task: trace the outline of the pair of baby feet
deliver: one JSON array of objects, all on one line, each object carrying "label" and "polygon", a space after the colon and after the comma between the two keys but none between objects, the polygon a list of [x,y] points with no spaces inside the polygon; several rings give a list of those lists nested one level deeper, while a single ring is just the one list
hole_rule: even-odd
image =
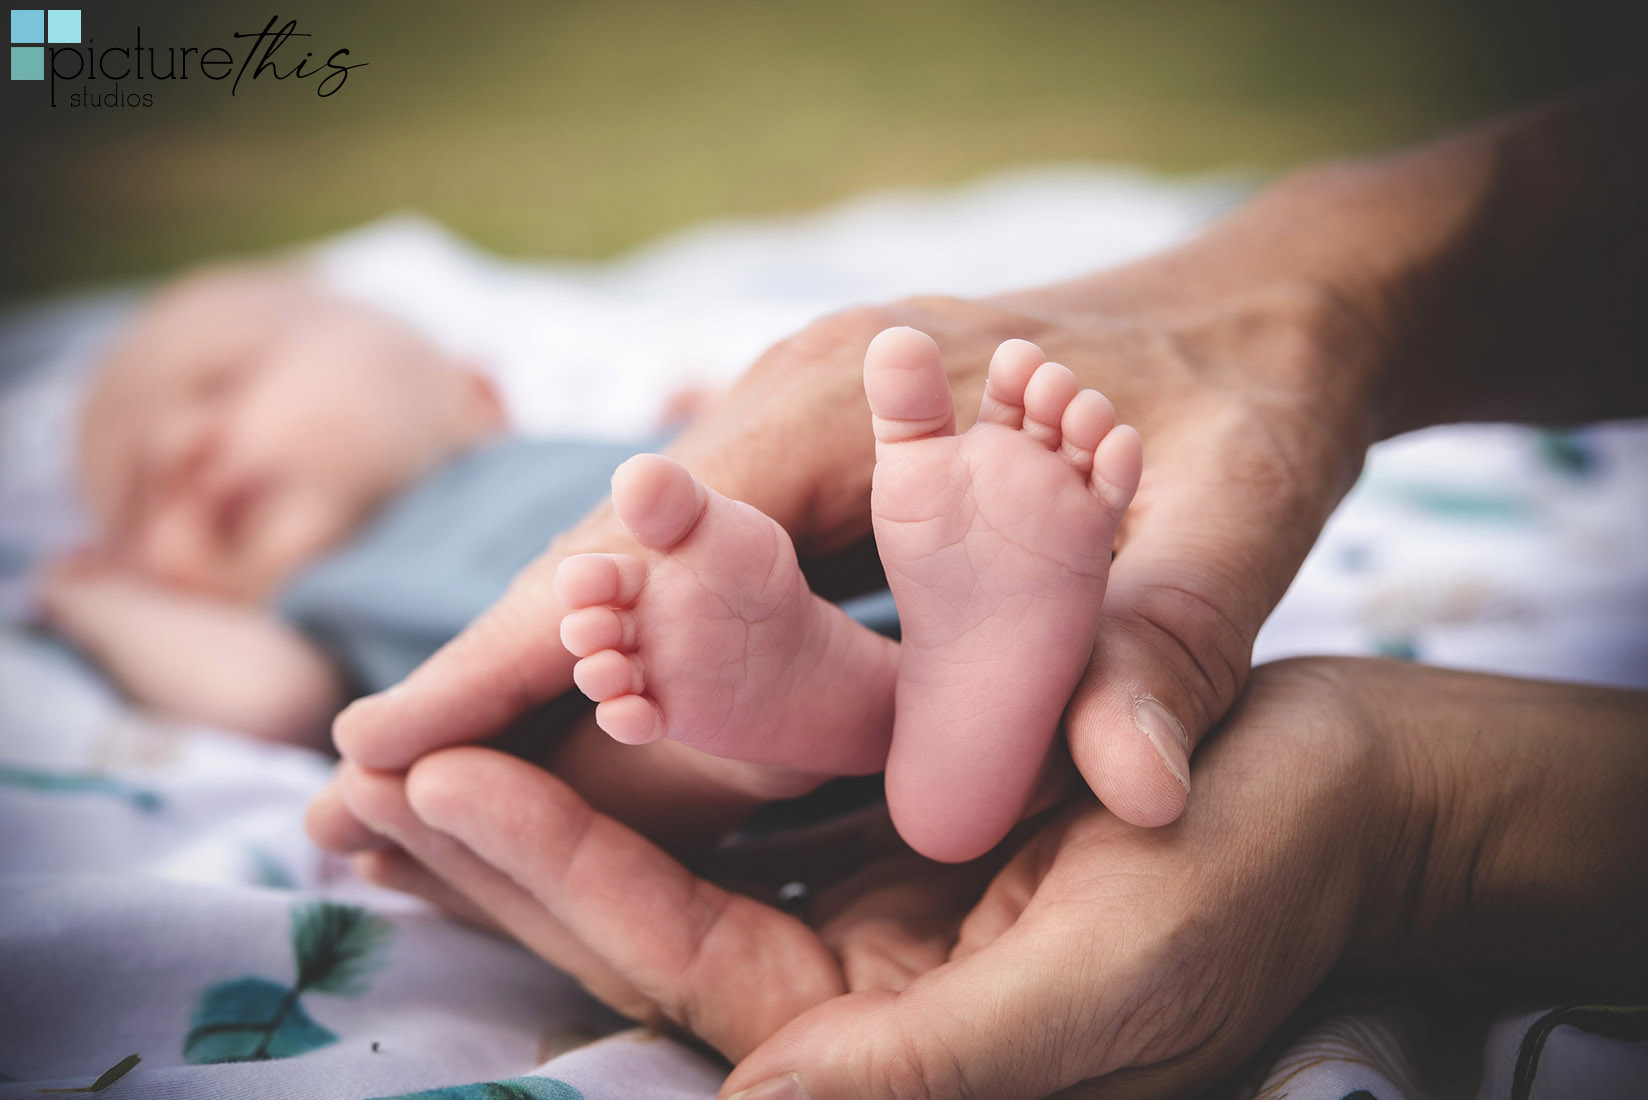
[{"label": "pair of baby feet", "polygon": [[914,329],[894,328],[877,335],[866,352],[864,376],[877,447],[871,506],[876,543],[899,614],[902,640],[897,644],[856,623],[807,588],[789,537],[777,523],[750,505],[721,496],[662,455],[638,455],[614,473],[612,499],[616,515],[652,556],[580,555],[564,560],[557,575],[564,645],[576,656],[575,683],[598,704],[596,721],[619,742],[641,743],[667,737],[710,753],[825,775],[885,772],[888,806],[905,841],[930,858],[955,861],[981,856],[1007,834],[1031,798],[1057,734],[1063,710],[1086,667],[1106,585],[1117,526],[1138,485],[1142,460],[1139,436],[1116,422],[1112,405],[1026,341],[1006,341],[993,357],[977,424],[959,436],[945,370],[934,341]]}]

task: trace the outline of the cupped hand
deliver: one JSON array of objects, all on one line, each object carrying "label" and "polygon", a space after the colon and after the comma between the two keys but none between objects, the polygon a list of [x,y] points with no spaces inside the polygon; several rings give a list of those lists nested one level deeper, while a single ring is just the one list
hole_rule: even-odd
[{"label": "cupped hand", "polygon": [[1054,1095],[1163,1098],[1195,1095],[1235,1070],[1264,1043],[1354,945],[1369,902],[1397,866],[1380,861],[1407,834],[1404,764],[1370,722],[1342,665],[1300,663],[1260,669],[1200,759],[1206,781],[1191,813],[1169,829],[1137,830],[1085,798],[1066,807],[1016,852],[963,922],[947,961],[896,992],[869,991],[837,997],[791,1021],[737,1066],[722,1093],[771,1100],[980,1096],[1014,1100]]},{"label": "cupped hand", "polygon": [[[353,822],[363,822],[384,847],[358,843],[357,866],[373,882],[423,896],[460,918],[508,934],[575,977],[596,997],[631,1018],[692,1033],[733,1058],[743,1055],[797,1014],[851,989],[896,987],[943,960],[967,906],[988,880],[989,862],[955,868],[922,860],[899,843],[883,810],[826,830],[715,859],[719,879],[736,881],[743,893],[700,877],[627,826],[593,808],[550,772],[494,750],[461,746],[421,759],[406,778],[341,764],[335,786]],[[811,908],[817,930],[749,894],[777,901],[779,888],[791,873],[816,884]]]},{"label": "cupped hand", "polygon": [[[1193,744],[1229,707],[1244,681],[1256,630],[1288,585],[1334,504],[1353,479],[1372,430],[1367,381],[1368,339],[1330,295],[1303,285],[1224,280],[1199,288],[1185,257],[1170,255],[1101,276],[981,303],[931,297],[828,316],[770,350],[714,409],[682,436],[671,452],[708,485],[761,508],[787,528],[805,559],[845,551],[866,539],[874,450],[861,376],[864,350],[877,331],[902,323],[932,334],[945,357],[962,427],[976,415],[989,356],[1004,338],[1029,338],[1109,397],[1145,440],[1145,478],[1123,528],[1089,671],[1066,713],[1072,755],[1090,786],[1116,815],[1135,824],[1164,825],[1184,810]],[[637,551],[633,541],[604,507],[553,544],[484,615],[393,690],[355,702],[336,722],[336,743],[345,756],[370,768],[400,770],[435,748],[487,738],[531,708],[570,689],[572,659],[559,641],[554,569],[570,553]],[[873,568],[848,579],[863,588]]]},{"label": "cupped hand", "polygon": [[[1381,662],[1299,662],[1262,669],[1204,754],[1205,792],[1182,823],[1160,830],[1133,829],[1082,793],[1004,845],[1005,864],[935,865],[910,856],[884,829],[859,829],[848,849],[833,837],[834,868],[858,868],[816,895],[813,926],[696,876],[647,840],[587,806],[567,785],[535,766],[482,748],[447,749],[419,761],[404,781],[345,764],[339,786],[354,814],[405,850],[365,855],[368,873],[504,928],[627,1015],[684,1027],[739,1062],[723,1095],[777,1081],[759,1098],[1041,1097],[1075,1085],[1083,1095],[1176,1096],[1219,1079],[1252,1053],[1346,953],[1403,870],[1415,797],[1405,756],[1373,719],[1363,678],[1389,693]],[[778,866],[797,877],[829,882],[832,875],[800,845]]]}]

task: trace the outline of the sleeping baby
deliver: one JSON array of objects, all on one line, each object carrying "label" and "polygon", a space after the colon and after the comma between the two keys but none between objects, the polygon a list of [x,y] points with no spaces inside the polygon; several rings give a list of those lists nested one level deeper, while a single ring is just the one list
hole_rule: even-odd
[{"label": "sleeping baby", "polygon": [[147,302],[98,367],[81,419],[78,462],[83,493],[100,535],[96,545],[51,565],[41,587],[44,616],[140,703],[164,712],[264,738],[321,745],[336,712],[352,695],[392,685],[496,598],[516,571],[605,496],[611,472],[635,446],[513,438],[489,378],[385,315],[327,292],[296,266],[243,265],[207,269],[168,286]]}]

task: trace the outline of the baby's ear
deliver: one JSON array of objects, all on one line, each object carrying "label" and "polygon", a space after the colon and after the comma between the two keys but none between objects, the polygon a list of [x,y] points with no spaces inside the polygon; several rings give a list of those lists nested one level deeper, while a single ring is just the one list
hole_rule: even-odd
[{"label": "baby's ear", "polygon": [[468,363],[460,367],[460,376],[474,429],[477,435],[489,435],[505,431],[509,426],[509,416],[495,380],[476,364]]}]

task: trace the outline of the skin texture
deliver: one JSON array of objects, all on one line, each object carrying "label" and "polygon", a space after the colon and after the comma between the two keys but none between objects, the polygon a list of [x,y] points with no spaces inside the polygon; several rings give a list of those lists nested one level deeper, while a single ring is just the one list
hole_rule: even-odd
[{"label": "skin texture", "polygon": [[[1496,680],[1447,681],[1436,691],[1357,663],[1334,675],[1372,688],[1372,702],[1329,713],[1327,731],[1357,730],[1378,714],[1376,743],[1396,738],[1405,711],[1420,729],[1417,767],[1354,761],[1352,790],[1333,789],[1339,766],[1296,739],[1321,721],[1249,722],[1260,683],[1197,762],[1188,816],[1158,832],[1123,831],[1120,823],[1162,826],[1185,813],[1189,751],[1242,693],[1253,639],[1377,437],[1428,424],[1475,417],[1565,421],[1648,412],[1645,354],[1648,146],[1623,140],[1648,108],[1648,86],[1638,83],[1551,105],[1391,158],[1316,168],[1282,181],[1191,244],[1128,267],[984,302],[921,299],[829,317],[773,349],[674,452],[705,483],[776,518],[807,557],[847,549],[865,535],[873,448],[855,365],[874,333],[904,323],[933,335],[944,357],[961,425],[978,403],[987,355],[1005,338],[1026,338],[1110,397],[1152,455],[1122,532],[1090,664],[1064,715],[1071,757],[1107,809],[1066,807],[1065,831],[1003,846],[1022,870],[998,891],[979,973],[1003,998],[919,965],[944,953],[941,930],[960,910],[912,904],[913,878],[903,874],[891,938],[875,962],[859,962],[863,940],[831,930],[852,974],[889,974],[889,957],[934,976],[918,996],[817,1002],[841,987],[816,977],[784,1004],[739,985],[773,973],[763,917],[657,861],[621,863],[627,900],[653,885],[712,905],[622,936],[578,943],[613,981],[737,1058],[777,1019],[809,1010],[738,1068],[728,1091],[794,1073],[814,1096],[979,1094],[1032,1097],[1114,1069],[1089,1095],[1176,1095],[1225,1071],[1256,1039],[1242,1021],[1276,1022],[1335,959],[1428,966],[1460,959],[1527,965],[1607,943],[1629,979],[1643,976],[1641,877],[1615,874],[1643,833],[1642,698]],[[587,829],[589,809],[575,792],[609,786],[623,759],[573,731],[579,766],[552,775],[523,764],[477,773],[477,749],[431,751],[484,737],[570,685],[571,659],[543,626],[561,617],[549,580],[560,557],[579,550],[634,552],[608,515],[598,513],[527,571],[498,605],[391,695],[359,704],[339,719],[336,741],[351,761],[312,814],[317,840],[346,850],[363,836],[348,807],[466,898],[501,882],[513,890],[512,932],[543,919],[582,928],[581,892],[556,890],[557,868],[509,845],[502,799],[466,803],[463,791],[510,776],[515,806],[538,805],[543,827],[626,846],[634,833]],[[1344,879],[1321,879],[1322,836],[1381,836],[1380,862],[1400,879],[1364,896],[1412,899],[1403,911],[1342,924]],[[1081,975],[1090,959],[1123,966],[1128,943],[1161,950],[1152,929],[1176,924],[1199,945],[1196,975],[1158,955],[1136,969],[1150,984],[1025,985],[1015,974]],[[676,983],[670,968],[716,934],[715,911],[734,913],[754,965]],[[1255,972],[1279,927],[1299,933],[1297,962]],[[1314,890],[1331,901],[1323,923],[1297,928],[1302,903],[1276,910],[1267,899],[1308,897]],[[1186,1019],[1183,981],[1210,982],[1211,1014]],[[428,833],[462,840],[463,867],[419,848]],[[371,774],[384,805],[342,800],[357,773]],[[1273,887],[1257,898],[1222,873],[1242,866]],[[714,782],[691,776],[698,806],[715,804]],[[1135,938],[1117,943],[1107,930],[1136,915]],[[1050,1044],[1027,1059],[1021,1045],[1034,1035]],[[788,924],[799,958],[819,958]],[[1162,885],[1160,903],[1129,882]],[[867,899],[851,911],[885,919]],[[1172,847],[1195,829],[1195,850]],[[417,811],[391,821],[387,804]]]}]

